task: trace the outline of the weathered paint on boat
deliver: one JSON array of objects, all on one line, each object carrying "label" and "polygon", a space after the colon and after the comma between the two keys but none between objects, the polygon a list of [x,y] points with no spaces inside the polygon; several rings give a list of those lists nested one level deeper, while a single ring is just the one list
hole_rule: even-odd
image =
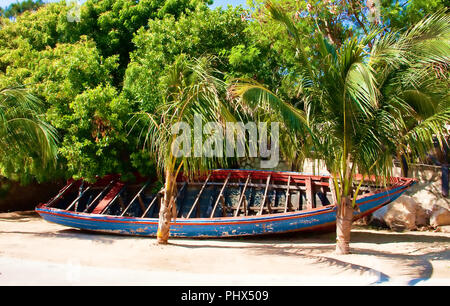
[{"label": "weathered paint on boat", "polygon": [[[179,218],[171,222],[170,236],[175,237],[216,237],[256,235],[304,231],[334,229],[336,220],[336,205],[329,205],[307,210],[251,216],[200,218]],[[35,210],[47,221],[67,226],[86,230],[130,235],[149,236],[157,236],[158,218],[144,218],[107,215],[70,211],[49,207],[45,204],[41,204]],[[365,194],[356,200],[359,211],[354,211],[354,220],[362,217],[395,200],[413,184],[416,180],[405,178],[397,178],[397,183],[393,186],[374,193]],[[294,174],[291,172],[275,172],[280,175]]]}]

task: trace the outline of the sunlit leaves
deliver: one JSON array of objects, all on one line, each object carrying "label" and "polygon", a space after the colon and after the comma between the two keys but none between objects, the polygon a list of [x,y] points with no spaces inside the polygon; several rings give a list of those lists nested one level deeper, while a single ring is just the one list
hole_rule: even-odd
[{"label": "sunlit leaves", "polygon": [[[57,135],[56,130],[44,121],[42,116],[43,108],[42,102],[30,93],[26,88],[20,87],[14,88],[6,88],[0,89],[0,175],[13,179],[19,179],[22,181],[27,181],[35,177],[40,180],[45,179],[48,168],[54,168],[56,164],[57,152]],[[19,176],[16,174],[23,174]]]}]

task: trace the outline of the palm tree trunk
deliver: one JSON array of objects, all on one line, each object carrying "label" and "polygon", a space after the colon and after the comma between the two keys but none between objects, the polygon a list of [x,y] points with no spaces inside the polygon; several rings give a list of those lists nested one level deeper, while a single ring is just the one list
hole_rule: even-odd
[{"label": "palm tree trunk", "polygon": [[157,236],[157,242],[160,244],[167,244],[168,242],[169,235],[170,231],[170,221],[172,217],[170,206],[170,203],[171,195],[167,195],[167,193],[164,193],[164,196],[161,202],[161,204],[159,214],[159,218]]},{"label": "palm tree trunk", "polygon": [[173,216],[173,212],[176,204],[175,203],[174,195],[176,184],[176,178],[173,174],[171,170],[166,170],[165,183],[164,196],[161,202],[160,206],[158,227],[157,236],[157,242],[160,244],[167,244],[170,232],[170,222]]},{"label": "palm tree trunk", "polygon": [[349,244],[350,242],[351,229],[353,214],[352,202],[350,197],[346,196],[341,198],[341,203],[337,207],[336,230],[336,254],[349,254],[350,252]]},{"label": "palm tree trunk", "polygon": [[353,192],[352,187],[353,189],[353,176],[354,164],[350,167],[351,161],[351,155],[348,153],[345,163],[343,163],[342,169],[344,169],[341,182],[340,191],[340,201],[338,201],[337,209],[336,224],[336,254],[350,254],[350,249],[349,244],[350,242],[351,228],[353,216],[352,200],[351,195]]}]

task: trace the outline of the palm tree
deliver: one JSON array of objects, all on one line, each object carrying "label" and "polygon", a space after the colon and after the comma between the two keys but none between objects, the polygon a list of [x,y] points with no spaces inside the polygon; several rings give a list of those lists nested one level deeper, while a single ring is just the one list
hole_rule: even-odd
[{"label": "palm tree", "polygon": [[[264,86],[253,81],[240,80],[235,83],[232,90],[239,96],[241,104],[271,106],[283,118],[293,134],[303,139],[302,146],[308,146],[309,156],[324,160],[333,180],[337,207],[337,234],[336,253],[348,254],[353,211],[361,180],[358,185],[354,178],[356,173],[379,176],[386,182],[390,175],[394,159],[403,155],[410,160],[416,156],[424,156],[433,145],[433,137],[443,140],[445,122],[450,121],[450,111],[448,95],[448,81],[443,77],[448,75],[446,70],[439,77],[436,73],[436,68],[447,69],[449,62],[449,39],[450,35],[449,16],[441,13],[428,17],[404,33],[391,33],[380,37],[381,31],[373,31],[360,39],[356,37],[349,39],[337,49],[329,43],[323,34],[317,29],[314,35],[318,47],[315,54],[309,57],[305,54],[300,32],[291,19],[278,5],[268,2],[266,6],[273,19],[283,24],[289,33],[296,48],[300,71],[298,78],[299,105],[303,105],[303,109],[298,109],[285,102]],[[374,46],[370,49],[369,42]]]},{"label": "palm tree", "polygon": [[188,144],[199,145],[192,139],[194,133],[190,133],[183,146],[173,146],[179,132],[172,133],[174,128],[191,128],[196,118],[202,122],[215,122],[222,124],[235,121],[234,117],[222,102],[226,92],[225,83],[218,78],[219,72],[211,67],[212,57],[203,57],[189,62],[183,56],[167,69],[162,80],[164,91],[162,102],[153,113],[147,112],[138,112],[132,118],[133,126],[130,130],[135,129],[140,125],[144,141],[144,147],[156,160],[160,175],[164,180],[163,199],[160,207],[157,240],[159,244],[166,244],[168,240],[171,219],[176,217],[176,207],[175,198],[177,190],[176,179],[181,170],[186,174],[191,176],[212,168],[216,165],[227,165],[227,159],[217,156],[209,156],[201,152],[193,153],[191,148]]},{"label": "palm tree", "polygon": [[19,175],[25,175],[27,173],[17,173],[17,168],[21,172],[31,172],[29,174],[38,175],[38,172],[43,170],[56,164],[57,148],[57,139],[56,130],[48,124],[42,118],[43,106],[42,102],[23,87],[9,87],[0,90],[0,169],[5,176],[9,173],[15,173]]}]

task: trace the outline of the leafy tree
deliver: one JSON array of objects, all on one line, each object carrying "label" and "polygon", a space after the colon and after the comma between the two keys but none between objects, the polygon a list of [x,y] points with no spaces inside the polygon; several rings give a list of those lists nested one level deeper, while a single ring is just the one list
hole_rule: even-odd
[{"label": "leafy tree", "polygon": [[126,131],[124,127],[128,119],[128,113],[134,111],[136,107],[121,95],[121,88],[123,71],[128,63],[128,53],[134,48],[131,39],[135,31],[146,24],[150,18],[162,18],[167,15],[178,16],[186,9],[205,5],[203,1],[170,1],[146,0],[137,2],[129,0],[110,1],[106,0],[97,1],[89,0],[80,7],[80,18],[77,22],[67,17],[72,7],[64,2],[47,4],[34,12],[26,11],[13,21],[4,18],[0,20],[0,87],[14,86],[16,84],[27,84],[33,94],[42,99],[42,105],[46,120],[57,128],[62,140],[59,144],[59,168],[65,168],[65,176],[82,177],[91,181],[98,175],[110,173],[121,173],[125,175],[137,169],[151,174],[154,166],[151,160],[143,159],[143,152],[132,152],[136,146],[137,136]]},{"label": "leafy tree", "polygon": [[[404,31],[426,16],[450,6],[448,0],[338,0],[314,1],[274,0],[273,2],[282,6],[289,17],[293,18],[293,23],[302,35],[306,54],[318,48],[312,48],[315,43],[312,37],[316,30],[320,30],[332,45],[339,47],[345,40],[355,36],[367,35],[373,27],[382,28],[385,33],[392,31]],[[253,23],[253,31],[259,31],[269,39],[280,45],[279,53],[283,55],[283,49],[290,50],[289,45],[286,41],[287,33],[283,32],[278,24],[269,18],[270,14],[265,6],[265,0],[249,0],[250,9],[246,14],[248,20],[258,21]]]},{"label": "leafy tree", "polygon": [[380,14],[384,25],[385,26],[392,30],[401,30],[403,31],[409,28],[421,20],[427,15],[446,8],[450,7],[450,1],[446,0],[408,0],[410,1],[402,0],[381,0],[379,3]]},{"label": "leafy tree", "polygon": [[348,254],[353,210],[362,180],[356,189],[355,173],[380,176],[387,181],[395,158],[400,153],[412,156],[424,156],[433,145],[434,135],[442,141],[446,132],[444,124],[450,120],[450,106],[448,94],[448,72],[450,44],[449,19],[448,15],[434,15],[422,20],[403,34],[394,32],[375,39],[371,49],[366,46],[380,33],[376,31],[366,36],[350,38],[339,48],[332,46],[323,32],[317,31],[314,38],[319,47],[316,61],[320,64],[314,66],[303,51],[301,36],[293,21],[278,5],[268,2],[267,6],[273,19],[281,23],[291,35],[293,44],[298,51],[297,60],[303,68],[297,83],[299,95],[304,109],[297,109],[261,85],[253,82],[240,82],[235,85],[234,92],[241,97],[241,102],[252,107],[272,107],[290,125],[292,133],[304,138],[303,145],[311,145],[310,157],[323,159],[332,175],[337,201],[337,235],[336,252]]},{"label": "leafy tree", "polygon": [[100,85],[94,88],[85,90],[74,99],[70,106],[72,112],[64,116],[61,120],[67,131],[60,149],[61,155],[66,158],[68,171],[73,174],[76,178],[83,177],[87,179],[93,179],[97,176],[102,176],[112,173],[120,173],[127,174],[132,170],[130,165],[125,162],[130,153],[127,149],[128,143],[125,125],[128,118],[128,102],[119,96],[116,89],[110,85]]},{"label": "leafy tree", "polygon": [[[301,49],[313,68],[320,66],[320,59],[317,55],[320,47],[315,37],[317,30],[324,34],[330,44],[339,48],[345,40],[355,36],[360,37],[367,34],[370,28],[376,23],[374,19],[368,17],[369,10],[364,1],[345,0],[331,1],[306,1],[284,0],[274,0],[275,3],[283,7],[287,15],[292,21],[292,31],[296,31],[302,44]],[[283,25],[273,19],[263,0],[254,0],[249,2],[251,9],[244,15],[248,22],[249,32],[270,47],[276,53],[278,66],[278,77],[281,77],[281,84],[265,84],[272,90],[276,90],[278,95],[285,100],[301,108],[302,101],[298,99],[299,93],[296,89],[297,80],[301,76],[304,66],[298,60],[298,50],[291,42],[293,33],[284,29]]]},{"label": "leafy tree", "polygon": [[120,97],[118,91],[112,85],[112,72],[117,66],[116,58],[110,57],[105,60],[99,53],[92,41],[83,40],[75,44],[58,44],[54,49],[41,51],[37,60],[33,64],[32,78],[23,81],[35,84],[36,92],[40,93],[49,104],[47,115],[48,121],[61,131],[63,138],[60,148],[61,155],[66,159],[68,173],[77,178],[82,177],[88,180],[92,180],[98,175],[104,175],[110,173],[128,173],[131,169],[127,160],[130,153],[127,149],[127,133],[124,129],[130,107],[127,100]]},{"label": "leafy tree", "polygon": [[247,31],[248,25],[241,17],[243,10],[239,8],[218,9],[212,10],[205,7],[197,7],[196,9],[180,16],[177,20],[174,16],[167,16],[162,19],[150,20],[146,28],[141,28],[137,33],[133,41],[137,49],[131,54],[131,60],[125,75],[123,92],[130,100],[138,102],[142,110],[150,111],[158,106],[164,100],[161,93],[165,90],[160,85],[161,75],[165,68],[171,65],[181,53],[193,57],[199,57],[203,55],[215,55],[213,66],[224,73],[223,79],[229,79],[235,77],[251,77],[269,83],[280,81],[275,55],[268,44],[260,43],[259,38]]},{"label": "leafy tree", "polygon": [[[105,58],[118,56],[118,65],[113,74],[114,86],[121,86],[124,71],[129,62],[129,54],[134,48],[132,37],[139,28],[146,26],[149,20],[166,16],[173,16],[177,19],[184,11],[201,6],[205,7],[205,1],[201,0],[188,1],[184,0],[165,1],[161,0],[145,0],[137,2],[133,0],[89,0],[79,7],[75,7],[69,2],[49,3],[35,12],[26,12],[17,18],[15,22],[3,19],[0,32],[1,38],[0,47],[16,49],[16,40],[25,40],[29,45],[29,49],[42,50],[48,47],[54,48],[57,43],[74,43],[86,36],[94,41],[101,55]],[[72,9],[79,9],[79,20],[73,20],[67,17]]]},{"label": "leafy tree", "polygon": [[[25,88],[17,87],[0,89],[0,175],[12,179],[20,179],[25,182],[35,177],[39,180],[45,179],[45,174],[47,169],[55,166],[56,162],[57,140],[56,131],[42,119],[43,104]],[[17,173],[22,173],[21,177],[17,177]]]},{"label": "leafy tree", "polygon": [[150,20],[161,19],[167,16],[171,16],[176,19],[184,12],[188,10],[194,9],[198,6],[205,6],[205,0],[172,0],[168,1],[160,0],[144,0],[140,1],[128,0],[100,0],[102,1],[88,0],[81,8],[80,21],[77,25],[78,31],[82,34],[87,35],[95,41],[100,51],[102,56],[107,57],[115,55],[119,55],[119,64],[117,74],[115,77],[115,85],[121,85],[123,74],[129,62],[129,54],[135,49],[132,40],[136,31],[142,27],[146,27]]},{"label": "leafy tree", "polygon": [[3,16],[7,18],[15,17],[20,14],[26,11],[31,11],[35,10],[44,5],[43,1],[41,0],[34,1],[32,0],[24,0],[24,1],[13,3],[3,10],[2,8],[0,11],[0,16]]},{"label": "leafy tree", "polygon": [[[0,84],[9,84],[13,83],[28,84],[33,93],[41,98],[48,122],[57,128],[62,138],[59,148],[61,155],[60,162],[67,167],[67,175],[77,177],[83,177],[91,181],[97,175],[121,171],[125,163],[118,157],[126,148],[123,144],[126,134],[122,127],[122,121],[127,121],[126,100],[118,102],[118,91],[111,86],[112,80],[111,72],[118,64],[112,56],[105,60],[100,56],[95,44],[83,37],[79,42],[72,44],[57,44],[55,48],[50,48],[40,51],[27,50],[20,48],[8,54],[15,65],[10,65],[6,72],[0,80]],[[105,137],[95,134],[102,124],[113,125],[104,129],[113,129],[115,133],[106,133]],[[111,105],[121,105],[121,107],[111,107]],[[93,166],[96,159],[98,166]],[[111,160],[115,162],[106,163]],[[93,97],[96,93],[97,98]]]}]

